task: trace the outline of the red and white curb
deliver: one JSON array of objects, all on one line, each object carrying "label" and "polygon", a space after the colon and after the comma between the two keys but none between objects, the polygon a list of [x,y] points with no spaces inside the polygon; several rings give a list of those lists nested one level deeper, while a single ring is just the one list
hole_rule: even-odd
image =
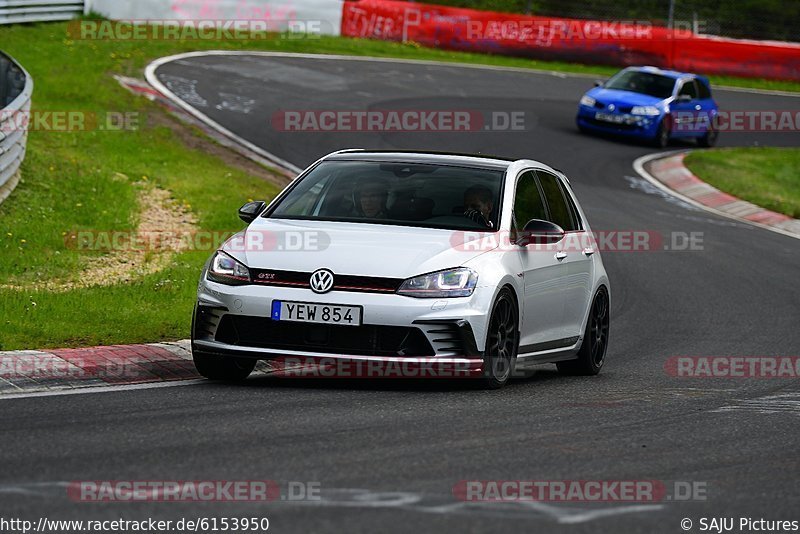
[{"label": "red and white curb", "polygon": [[68,349],[8,351],[0,353],[0,396],[24,393],[56,391],[74,389],[182,381],[200,378],[192,361],[189,340],[175,342]]},{"label": "red and white curb", "polygon": [[688,151],[675,154],[655,154],[638,159],[634,163],[634,167],[638,173],[655,186],[693,205],[717,214],[792,237],[800,238],[800,220],[768,210],[719,190],[694,175],[683,163]]}]

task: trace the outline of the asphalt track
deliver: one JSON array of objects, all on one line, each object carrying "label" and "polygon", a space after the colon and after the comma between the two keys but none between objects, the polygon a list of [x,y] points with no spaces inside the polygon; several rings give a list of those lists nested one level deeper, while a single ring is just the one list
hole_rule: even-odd
[{"label": "asphalt track", "polygon": [[[274,380],[260,377],[240,386],[211,384],[54,397],[1,400],[0,495],[4,517],[83,519],[267,516],[274,532],[498,532],[681,532],[680,519],[710,517],[798,520],[800,457],[800,390],[797,379],[691,379],[668,376],[663,364],[671,356],[797,356],[800,351],[800,240],[707,214],[657,193],[635,174],[631,162],[654,149],[641,145],[577,134],[573,123],[576,101],[591,84],[587,78],[450,66],[258,56],[212,56],[180,60],[162,65],[155,74],[211,118],[257,145],[301,167],[332,150],[347,147],[453,150],[540,159],[568,173],[595,230],[646,230],[661,234],[701,232],[703,250],[603,253],[612,284],[612,333],[607,365],[599,378],[564,378],[548,368],[499,391],[475,391],[458,384]],[[316,481],[322,489],[321,502],[256,504],[86,504],[67,500],[64,481],[105,480],[235,480]],[[311,109],[409,109],[525,111],[525,131],[449,133],[292,133],[275,131],[270,121],[276,111]],[[706,500],[649,504],[601,503],[465,504],[454,499],[451,488],[460,480],[646,480],[702,482],[708,486]],[[723,109],[800,110],[799,98],[718,90],[715,95]],[[731,133],[721,136],[721,146],[800,146],[798,134]]]}]

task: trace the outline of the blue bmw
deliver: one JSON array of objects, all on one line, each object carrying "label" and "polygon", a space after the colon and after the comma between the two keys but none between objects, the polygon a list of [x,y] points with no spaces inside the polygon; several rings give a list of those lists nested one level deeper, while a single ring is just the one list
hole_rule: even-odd
[{"label": "blue bmw", "polygon": [[580,131],[612,134],[645,140],[659,147],[666,147],[672,139],[685,138],[695,138],[700,146],[709,147],[716,143],[718,135],[717,120],[718,106],[712,97],[708,78],[693,74],[659,69],[654,67],[629,67],[619,72],[604,83],[599,83],[581,98],[576,121]]}]

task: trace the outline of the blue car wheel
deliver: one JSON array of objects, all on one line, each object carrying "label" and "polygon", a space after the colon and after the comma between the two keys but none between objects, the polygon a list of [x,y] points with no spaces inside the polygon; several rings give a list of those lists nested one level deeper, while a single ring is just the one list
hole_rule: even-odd
[{"label": "blue car wheel", "polygon": [[670,137],[669,116],[665,116],[662,120],[659,125],[655,136],[653,140],[654,145],[659,148],[665,148],[669,145]]}]

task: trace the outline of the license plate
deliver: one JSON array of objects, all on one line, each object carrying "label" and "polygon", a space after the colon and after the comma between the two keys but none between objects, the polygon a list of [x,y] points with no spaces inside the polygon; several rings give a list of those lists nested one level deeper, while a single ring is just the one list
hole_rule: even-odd
[{"label": "license plate", "polygon": [[362,307],[331,304],[327,304],[279,301],[275,300],[272,304],[271,316],[272,320],[328,324],[351,326],[360,326],[362,319]]},{"label": "license plate", "polygon": [[629,117],[625,115],[616,115],[599,112],[595,116],[596,119],[601,121],[619,124],[628,123]]}]

